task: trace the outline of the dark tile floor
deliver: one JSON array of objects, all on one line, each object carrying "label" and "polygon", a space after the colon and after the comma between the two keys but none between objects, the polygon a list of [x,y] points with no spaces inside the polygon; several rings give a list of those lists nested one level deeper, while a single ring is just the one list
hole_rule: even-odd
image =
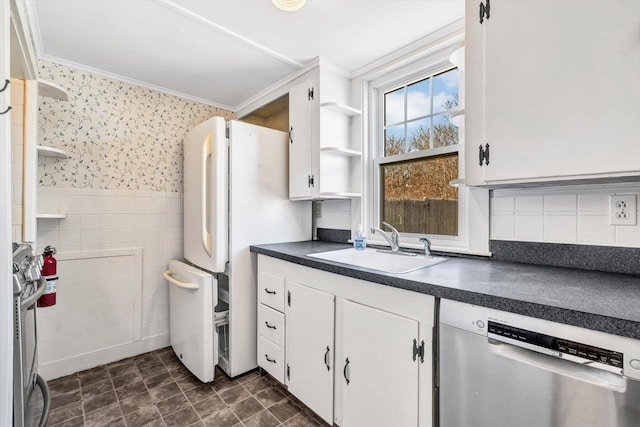
[{"label": "dark tile floor", "polygon": [[53,380],[48,383],[52,398],[48,427],[102,426],[126,426],[130,427],[153,426],[179,427],[184,426],[237,427],[311,427],[328,426],[300,402],[289,394],[286,389],[271,377],[254,371],[232,380],[216,368],[215,380],[211,383],[203,384],[187,370],[176,357],[169,347],[151,352]]}]

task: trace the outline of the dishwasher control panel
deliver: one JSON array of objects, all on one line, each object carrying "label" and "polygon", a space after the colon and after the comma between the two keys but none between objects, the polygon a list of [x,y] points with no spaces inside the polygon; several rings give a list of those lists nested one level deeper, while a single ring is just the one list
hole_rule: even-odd
[{"label": "dishwasher control panel", "polygon": [[542,349],[550,350],[551,354],[558,352],[557,356],[564,354],[611,366],[617,368],[623,368],[623,354],[618,352],[556,337],[524,329],[491,321],[488,321],[488,337],[513,344],[518,345],[518,343],[526,344]]}]

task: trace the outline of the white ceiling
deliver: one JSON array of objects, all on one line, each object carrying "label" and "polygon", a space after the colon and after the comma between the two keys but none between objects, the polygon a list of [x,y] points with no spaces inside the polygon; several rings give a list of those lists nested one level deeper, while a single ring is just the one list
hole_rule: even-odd
[{"label": "white ceiling", "polygon": [[37,52],[40,58],[77,67],[232,110],[243,102],[319,57],[354,74],[376,60],[426,36],[464,16],[464,0],[308,0],[304,8],[295,13],[279,11],[269,0],[27,0]]}]

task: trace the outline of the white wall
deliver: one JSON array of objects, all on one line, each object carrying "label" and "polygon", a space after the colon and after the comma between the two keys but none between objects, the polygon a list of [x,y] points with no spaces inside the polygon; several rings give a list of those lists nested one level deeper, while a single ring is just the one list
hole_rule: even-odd
[{"label": "white wall", "polygon": [[[4,284],[0,289],[0,425],[12,425],[12,396],[13,376],[12,363],[13,331],[13,315],[12,290],[9,285],[11,278],[12,255],[10,249],[11,225],[11,147],[5,141],[10,141],[10,124],[11,118],[6,114],[0,116],[0,140],[4,142],[0,147],[0,281]],[[0,75],[8,77],[10,69],[10,10],[8,1],[1,1],[0,6]],[[0,92],[0,108],[4,108],[11,102],[10,97],[11,89]]]},{"label": "white wall", "polygon": [[[181,193],[122,190],[103,190],[45,187],[38,187],[39,212],[63,212],[68,216],[63,220],[38,219],[37,251],[41,252],[45,245],[55,246],[59,253],[94,250],[142,247],[142,338],[168,334],[168,287],[161,274],[167,269],[169,259],[182,259],[182,245],[183,233]],[[66,279],[60,276],[58,286],[63,287]]]},{"label": "white wall", "polygon": [[16,242],[23,241],[22,234],[22,226],[23,220],[22,207],[23,185],[23,145],[24,107],[24,82],[20,80],[11,79],[11,105],[12,109],[10,113],[11,117],[11,177],[12,211],[12,239]]},{"label": "white wall", "polygon": [[38,350],[39,374],[48,380],[145,352],[167,344],[166,334],[142,337],[142,249],[138,247],[118,249],[90,250],[58,253],[57,276],[64,278],[57,290],[57,300],[55,306],[38,308]]},{"label": "white wall", "polygon": [[636,226],[617,226],[609,225],[609,196],[615,194],[634,194],[640,199],[640,184],[610,184],[610,185],[553,187],[513,190],[494,190],[490,203],[490,239],[540,242],[632,247],[640,247],[640,215],[637,214]]},{"label": "white wall", "polygon": [[[141,315],[141,340],[97,339],[92,348],[68,345],[77,351],[62,353],[49,350],[44,340],[40,350],[48,379],[69,373],[69,368],[80,370],[168,345],[168,285],[161,276],[171,258],[182,258],[183,225],[182,220],[182,142],[189,129],[216,114],[231,119],[232,113],[212,107],[56,64],[41,62],[39,72],[41,77],[62,86],[69,94],[68,102],[43,97],[39,99],[38,144],[64,149],[69,159],[40,158],[38,168],[37,213],[66,213],[66,219],[38,219],[37,248],[39,252],[47,245],[55,246],[61,255],[99,250],[142,248],[140,279],[142,288],[141,302],[136,312],[121,310],[105,311],[101,316],[113,317],[100,320],[106,324],[120,325],[125,330],[137,330],[131,319]],[[66,262],[74,270],[57,281],[61,297],[65,296],[65,285],[78,287],[78,278],[89,277],[95,267],[95,259],[74,256],[75,261]],[[90,319],[85,306],[83,310],[49,310],[50,323],[61,325]],[[102,283],[94,289],[85,289],[88,300],[120,301],[117,286],[111,288]],[[56,346],[64,346],[70,334],[59,333],[62,342],[56,342]]]}]

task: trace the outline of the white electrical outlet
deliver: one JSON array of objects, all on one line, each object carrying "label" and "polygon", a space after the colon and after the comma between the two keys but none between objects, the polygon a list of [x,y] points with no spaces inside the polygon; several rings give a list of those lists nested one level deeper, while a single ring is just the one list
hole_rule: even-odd
[{"label": "white electrical outlet", "polygon": [[637,221],[636,206],[636,195],[632,194],[628,194],[624,195],[613,195],[609,196],[609,225],[636,225]]}]

